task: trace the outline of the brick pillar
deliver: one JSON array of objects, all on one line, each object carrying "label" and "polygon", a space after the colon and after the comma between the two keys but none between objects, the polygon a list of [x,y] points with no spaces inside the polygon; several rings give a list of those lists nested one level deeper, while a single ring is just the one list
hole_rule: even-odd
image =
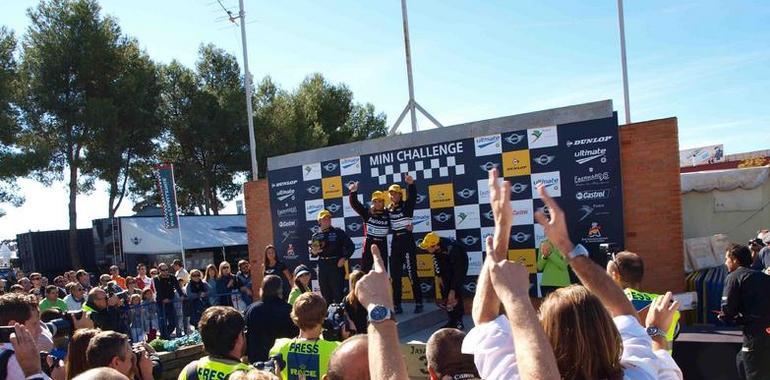
[{"label": "brick pillar", "polygon": [[625,248],[640,255],[644,259],[645,275],[642,287],[646,291],[662,293],[668,290],[675,292],[684,291],[683,235],[678,146],[678,127],[676,118],[663,119],[629,124],[620,126],[620,134],[625,236]]},{"label": "brick pillar", "polygon": [[264,247],[273,242],[273,233],[270,207],[268,183],[266,179],[262,179],[257,181],[248,182],[244,184],[244,196],[246,215],[246,221],[248,236],[248,244],[249,258],[252,275],[253,283],[252,287],[255,300],[258,299],[264,272]]}]

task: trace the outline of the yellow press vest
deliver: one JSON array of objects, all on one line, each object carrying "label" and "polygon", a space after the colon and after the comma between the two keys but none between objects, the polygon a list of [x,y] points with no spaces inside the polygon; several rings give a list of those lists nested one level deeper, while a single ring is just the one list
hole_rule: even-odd
[{"label": "yellow press vest", "polygon": [[322,339],[314,340],[306,340],[284,338],[277,339],[273,347],[270,351],[270,357],[280,353],[285,365],[281,372],[281,378],[284,380],[300,380],[298,379],[311,380],[315,379],[321,380],[323,375],[327,373],[329,360],[334,350],[339,346],[340,342],[328,341]]},{"label": "yellow press vest", "polygon": [[[661,296],[657,294],[643,292],[630,288],[626,288],[624,291],[627,297],[632,303],[637,312],[649,307],[654,299]],[[666,328],[666,340],[671,344],[678,333],[679,327],[680,312],[676,311],[672,320],[672,324]]]},{"label": "yellow press vest", "polygon": [[208,355],[198,360],[191,363],[186,367],[182,371],[178,376],[178,380],[189,380],[187,374],[188,367],[192,365],[196,367],[197,380],[225,380],[232,372],[239,371],[245,371],[247,372],[254,368],[248,365],[239,362],[237,363],[228,363],[211,359]]}]

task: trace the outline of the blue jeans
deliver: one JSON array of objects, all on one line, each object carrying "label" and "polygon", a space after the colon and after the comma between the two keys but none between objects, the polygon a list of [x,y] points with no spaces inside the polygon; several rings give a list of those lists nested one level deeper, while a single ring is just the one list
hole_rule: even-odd
[{"label": "blue jeans", "polygon": [[167,340],[171,338],[171,333],[177,326],[176,308],[173,302],[165,304],[158,302],[159,314],[159,323],[161,338]]}]

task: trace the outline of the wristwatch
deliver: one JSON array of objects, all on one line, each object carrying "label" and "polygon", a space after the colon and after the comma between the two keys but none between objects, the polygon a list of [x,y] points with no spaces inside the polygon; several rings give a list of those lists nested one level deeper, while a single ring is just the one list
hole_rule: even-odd
[{"label": "wristwatch", "polygon": [[367,321],[370,323],[380,323],[387,320],[395,320],[394,312],[388,308],[382,305],[376,304],[370,306],[368,310]]},{"label": "wristwatch", "polygon": [[657,327],[655,326],[650,326],[646,328],[647,335],[648,334],[651,338],[660,337],[665,337],[665,332]]},{"label": "wristwatch", "polygon": [[576,244],[572,250],[566,254],[568,261],[571,261],[581,256],[589,257],[589,253],[585,247],[580,244]]}]

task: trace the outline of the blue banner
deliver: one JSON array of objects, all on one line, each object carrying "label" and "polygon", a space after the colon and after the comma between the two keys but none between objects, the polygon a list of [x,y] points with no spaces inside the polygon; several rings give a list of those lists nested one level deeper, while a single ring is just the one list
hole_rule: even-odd
[{"label": "blue banner", "polygon": [[177,206],[175,184],[172,164],[162,164],[157,166],[156,174],[161,202],[164,229],[174,229],[179,228],[179,221],[177,211]]}]

